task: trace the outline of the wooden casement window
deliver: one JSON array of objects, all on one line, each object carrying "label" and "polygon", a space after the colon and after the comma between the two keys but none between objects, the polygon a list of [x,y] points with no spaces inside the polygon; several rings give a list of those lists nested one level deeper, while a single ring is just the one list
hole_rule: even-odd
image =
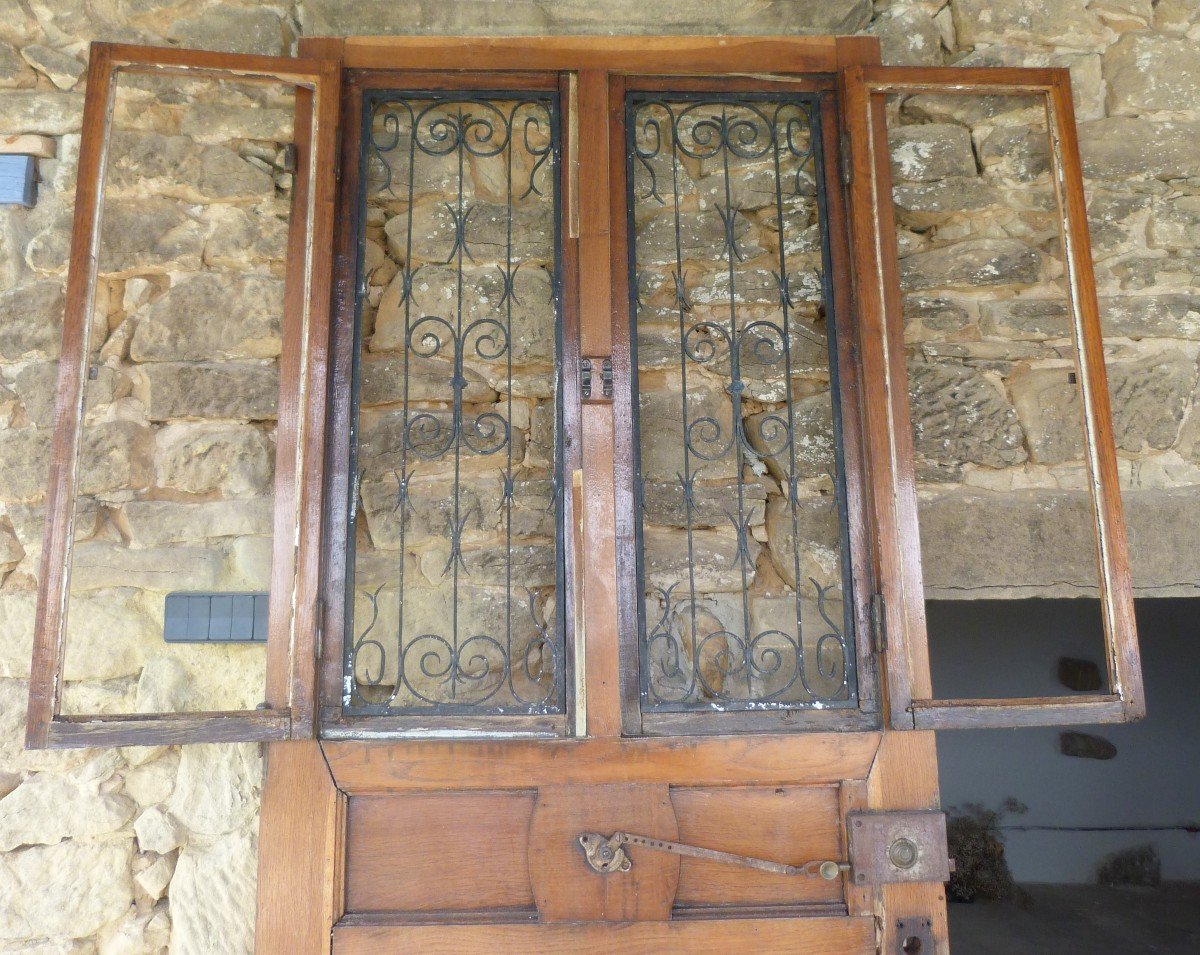
[{"label": "wooden casement window", "polygon": [[[1129,574],[1069,82],[1065,70],[880,68],[838,53],[854,42],[812,41],[804,53],[782,41],[518,41],[480,46],[465,72],[450,41],[427,37],[397,54],[367,41],[304,40],[299,59],[238,56],[94,44],[87,88],[30,696],[28,741],[31,747],[390,736],[648,736],[871,729],[914,729],[1120,721],[1144,712]],[[265,681],[260,709],[99,714],[64,705],[78,514],[111,513],[154,495],[147,486],[107,497],[81,486],[77,469],[88,438],[87,389],[99,366],[96,313],[104,205],[117,80],[147,77],[283,86],[293,93],[295,158],[280,331]],[[1082,433],[1078,462],[1091,505],[1085,529],[1099,569],[1091,588],[1101,601],[1111,689],[1103,695],[1014,700],[934,699],[929,677],[922,538],[889,141],[888,95],[1034,99],[1047,133],[1041,148],[1022,137],[1012,147],[1046,157],[1031,177],[1052,191],[1044,212],[1061,236],[1043,258],[1059,260],[1068,326],[1061,379],[1077,387]],[[772,547],[770,581],[750,581],[765,547]]]}]

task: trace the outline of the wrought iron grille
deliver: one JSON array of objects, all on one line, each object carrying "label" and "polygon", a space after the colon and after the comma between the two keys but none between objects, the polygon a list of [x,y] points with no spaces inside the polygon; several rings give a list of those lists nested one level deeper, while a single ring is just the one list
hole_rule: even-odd
[{"label": "wrought iron grille", "polygon": [[641,696],[643,711],[736,710],[857,706],[846,519],[825,199],[818,94],[742,95],[631,93],[626,102],[627,170],[638,461]]},{"label": "wrought iron grille", "polygon": [[371,91],[364,94],[359,206],[360,237],[355,346],[347,616],[354,630],[346,646],[344,708],[349,714],[540,714],[565,712],[561,493],[560,306],[559,208],[560,120],[555,94]]}]

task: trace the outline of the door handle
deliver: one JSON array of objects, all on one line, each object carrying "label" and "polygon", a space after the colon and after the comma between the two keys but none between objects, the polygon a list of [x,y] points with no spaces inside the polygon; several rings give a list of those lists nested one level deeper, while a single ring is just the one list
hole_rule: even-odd
[{"label": "door handle", "polygon": [[668,853],[747,867],[781,875],[820,878],[829,881],[836,880],[842,872],[850,871],[850,864],[829,860],[817,860],[794,865],[659,839],[618,831],[607,837],[599,833],[586,832],[579,835],[578,840],[584,851],[586,860],[593,870],[600,873],[625,872],[631,868],[632,862],[625,850],[625,846],[637,846]]}]

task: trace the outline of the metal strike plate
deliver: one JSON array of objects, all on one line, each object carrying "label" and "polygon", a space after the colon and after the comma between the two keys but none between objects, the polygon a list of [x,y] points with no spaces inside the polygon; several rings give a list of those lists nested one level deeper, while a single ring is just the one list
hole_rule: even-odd
[{"label": "metal strike plate", "polygon": [[915,882],[945,882],[950,877],[945,814],[937,811],[850,813],[847,817],[849,857],[855,885],[874,885]]},{"label": "metal strike plate", "polygon": [[927,917],[898,918],[897,925],[895,951],[894,955],[935,955],[935,944],[932,929],[932,920]]}]

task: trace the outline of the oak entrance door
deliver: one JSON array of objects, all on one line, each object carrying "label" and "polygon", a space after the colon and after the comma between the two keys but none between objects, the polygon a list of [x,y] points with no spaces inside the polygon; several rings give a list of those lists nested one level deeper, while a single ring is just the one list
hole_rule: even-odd
[{"label": "oak entrance door", "polygon": [[[30,703],[31,746],[254,740],[266,741],[257,940],[261,952],[655,952],[664,951],[947,952],[943,882],[949,872],[932,729],[1135,719],[1143,708],[1115,460],[1070,95],[1063,70],[884,69],[869,38],[304,39],[295,60],[95,45],[89,83]],[[81,434],[98,365],[140,381],[140,353],[91,347],[112,105],[107,84],[128,74],[286,86],[296,113],[271,214],[290,209],[282,317],[264,702],[258,709],[124,714],[63,711],[62,664],[73,598],[77,503],[99,508],[118,530],[155,486],[94,494]],[[969,322],[1006,295],[1045,300],[1058,291],[1068,322],[1055,348],[1035,356],[1079,422],[1079,446],[1061,459],[1084,486],[1063,540],[1096,557],[1096,574],[1078,590],[1101,605],[1109,692],[1018,700],[936,698],[929,673],[923,572],[942,557],[930,507],[946,474],[999,490],[970,498],[980,513],[1004,515],[1003,468],[1025,462],[1010,423],[981,442],[958,439],[1014,386],[997,323]],[[1047,196],[968,221],[973,204],[1029,185]],[[232,336],[258,343],[264,334],[226,317]],[[183,357],[203,371],[213,365],[199,344]],[[931,380],[943,405],[927,413]],[[229,343],[204,340],[221,360]]]}]

